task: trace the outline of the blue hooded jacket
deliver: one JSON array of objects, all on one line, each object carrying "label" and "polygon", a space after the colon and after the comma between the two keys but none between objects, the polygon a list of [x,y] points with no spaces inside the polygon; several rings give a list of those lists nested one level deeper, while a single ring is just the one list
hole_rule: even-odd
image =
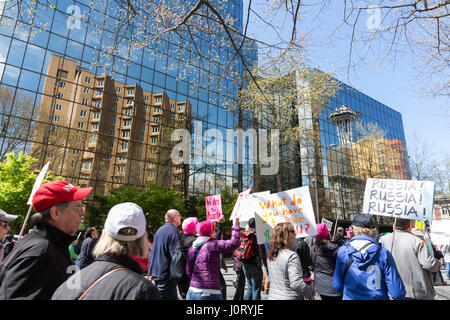
[{"label": "blue hooded jacket", "polygon": [[[392,255],[388,250],[384,248],[372,238],[364,235],[358,235],[349,240],[339,249],[337,257],[336,267],[333,278],[332,285],[338,292],[343,292],[343,300],[389,300],[389,295],[394,299],[404,299],[406,292],[403,282],[398,272]],[[353,262],[349,268],[344,279],[344,271],[351,257],[353,257]],[[360,252],[357,251],[369,242],[371,243]]]}]

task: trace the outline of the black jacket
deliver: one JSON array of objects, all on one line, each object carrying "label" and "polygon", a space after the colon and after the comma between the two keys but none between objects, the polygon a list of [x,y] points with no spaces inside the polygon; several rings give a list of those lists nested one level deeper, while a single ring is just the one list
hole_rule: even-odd
[{"label": "black jacket", "polygon": [[[192,246],[193,242],[197,239],[197,235],[190,234],[186,234],[181,234],[180,242],[176,245],[179,247],[187,261],[187,254],[189,250]],[[190,280],[189,278],[185,273],[182,278],[178,283],[178,286],[181,291],[185,294],[186,294],[188,290],[190,285]]]},{"label": "black jacket", "polygon": [[312,268],[313,262],[313,261],[310,254],[310,249],[308,245],[304,239],[302,238],[296,238],[296,243],[293,249],[293,251],[295,251],[299,257],[301,264],[302,268],[303,278],[307,278],[311,276],[310,267]]},{"label": "black jacket", "polygon": [[332,287],[332,281],[336,264],[337,257],[337,253],[340,247],[339,245],[331,241],[326,244],[319,246],[315,245],[312,247],[311,254],[313,260],[314,272],[314,285],[316,292],[321,295],[330,296],[340,296],[343,294],[338,292]]},{"label": "black jacket", "polygon": [[81,245],[80,253],[78,257],[79,261],[84,263],[87,265],[91,264],[95,259],[94,258],[93,253],[92,253],[97,242],[97,240],[92,238],[93,237],[87,237],[83,242]]},{"label": "black jacket", "polygon": [[13,249],[15,244],[14,242],[9,240],[5,240],[5,243],[3,244],[4,254],[3,259],[4,259],[10,254]]},{"label": "black jacket", "polygon": [[49,300],[54,292],[75,270],[72,259],[70,257],[68,247],[75,238],[64,232],[49,224],[41,224],[34,227],[33,231],[17,242],[14,249],[3,262],[0,268],[0,300],[24,299],[29,300]]},{"label": "black jacket", "polygon": [[83,300],[159,300],[160,298],[157,289],[151,282],[141,275],[142,271],[137,262],[127,256],[103,255],[88,266],[72,276],[58,288],[52,297],[52,300],[76,300],[97,280],[102,276],[112,270],[123,267],[128,268],[114,272],[98,282],[84,298]]}]

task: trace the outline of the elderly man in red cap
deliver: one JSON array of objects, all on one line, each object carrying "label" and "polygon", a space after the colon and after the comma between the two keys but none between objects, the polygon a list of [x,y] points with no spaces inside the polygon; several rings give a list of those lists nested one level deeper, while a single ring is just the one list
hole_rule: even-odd
[{"label": "elderly man in red cap", "polygon": [[14,251],[4,260],[0,270],[0,300],[24,299],[35,300],[50,299],[55,290],[71,275],[75,269],[69,253],[68,247],[76,237],[74,236],[85,213],[82,200],[88,196],[93,188],[78,188],[66,181],[55,181],[41,185],[33,197],[32,204],[36,212],[31,219],[35,225],[32,232],[28,234],[18,242]]}]

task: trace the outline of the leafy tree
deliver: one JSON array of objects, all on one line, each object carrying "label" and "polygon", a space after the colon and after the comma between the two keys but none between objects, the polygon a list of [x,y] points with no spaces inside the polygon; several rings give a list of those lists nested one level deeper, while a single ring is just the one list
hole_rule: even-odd
[{"label": "leafy tree", "polygon": [[[0,208],[9,214],[18,215],[17,219],[11,223],[11,233],[19,233],[29,208],[27,202],[31,192],[39,171],[35,170],[32,170],[32,164],[37,160],[30,156],[20,153],[17,157],[12,153],[10,153],[5,156],[5,160],[0,163]],[[54,177],[50,171],[48,171],[43,182],[48,182],[52,180],[60,180],[60,177]]]},{"label": "leafy tree", "polygon": [[[111,189],[107,195],[95,195],[92,202],[87,203],[87,215],[85,221],[90,226],[102,227],[109,211],[114,205],[125,202],[133,202],[141,206],[146,216],[149,236],[152,238],[156,232],[165,222],[164,217],[168,209],[177,209],[184,219],[188,217],[196,217],[200,221],[206,220],[204,195],[192,196],[184,198],[180,198],[179,193],[174,190],[167,189],[157,185],[150,185],[146,187],[141,187],[129,185],[127,186],[123,185],[116,189]],[[222,194],[223,210],[227,222],[225,224],[225,231],[232,227],[228,220],[238,195],[232,195],[229,189],[225,189],[220,193]]]}]

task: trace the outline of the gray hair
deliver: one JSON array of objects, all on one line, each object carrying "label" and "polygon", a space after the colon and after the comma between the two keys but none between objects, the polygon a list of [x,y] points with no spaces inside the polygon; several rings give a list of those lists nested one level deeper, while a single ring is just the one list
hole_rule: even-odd
[{"label": "gray hair", "polygon": [[[50,211],[53,206],[50,207],[34,214],[31,218],[31,222],[35,225],[44,223],[48,223],[51,217]],[[70,202],[60,202],[54,205],[60,210],[64,210],[68,208]]]},{"label": "gray hair", "polygon": [[170,209],[166,212],[165,217],[165,222],[172,222],[176,216],[176,215],[180,213],[175,209]]},{"label": "gray hair", "polygon": [[360,227],[352,225],[353,233],[354,231],[355,236],[360,235],[365,235],[375,239],[377,235],[377,229],[375,228],[368,228]]}]

